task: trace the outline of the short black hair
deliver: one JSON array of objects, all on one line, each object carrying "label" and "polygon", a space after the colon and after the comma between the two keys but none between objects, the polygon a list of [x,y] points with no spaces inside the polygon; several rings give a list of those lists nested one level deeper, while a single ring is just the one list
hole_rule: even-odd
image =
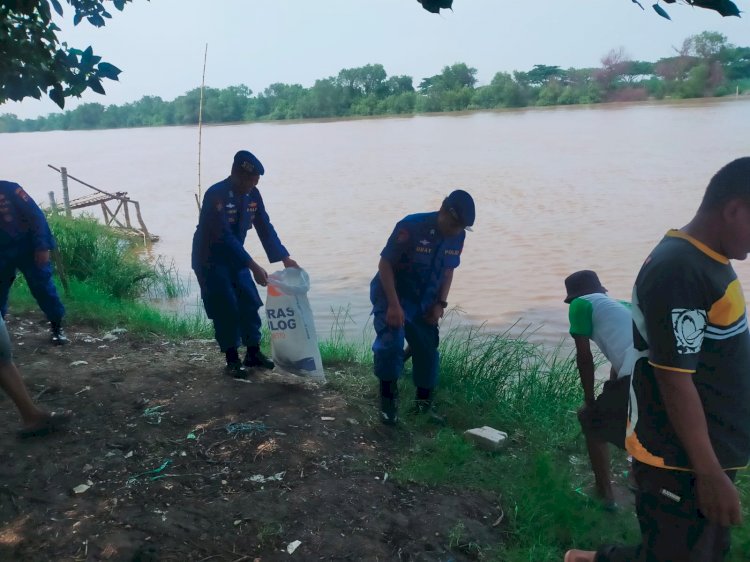
[{"label": "short black hair", "polygon": [[732,199],[740,198],[750,201],[750,157],[743,157],[735,160],[722,167],[712,178],[708,185],[699,209],[704,212],[717,209]]}]

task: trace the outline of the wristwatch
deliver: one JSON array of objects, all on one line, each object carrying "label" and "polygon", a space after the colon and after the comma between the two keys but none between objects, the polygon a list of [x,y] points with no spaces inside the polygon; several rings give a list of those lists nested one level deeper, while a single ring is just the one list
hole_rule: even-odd
[{"label": "wristwatch", "polygon": [[447,308],[448,304],[448,302],[446,301],[440,300],[436,302],[443,308]]}]

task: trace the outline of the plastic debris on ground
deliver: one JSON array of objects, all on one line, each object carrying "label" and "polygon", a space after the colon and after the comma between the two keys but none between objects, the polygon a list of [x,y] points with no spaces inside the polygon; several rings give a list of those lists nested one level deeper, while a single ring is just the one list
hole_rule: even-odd
[{"label": "plastic debris on ground", "polygon": [[146,418],[146,422],[152,425],[159,425],[165,412],[162,411],[163,406],[159,405],[158,406],[150,407],[145,409],[142,415],[142,417]]},{"label": "plastic debris on ground", "polygon": [[288,544],[286,549],[289,554],[293,554],[296,550],[301,544],[301,541],[297,540],[294,541]]},{"label": "plastic debris on ground", "polygon": [[160,473],[168,466],[173,462],[168,459],[163,462],[161,466],[155,469],[134,475],[128,478],[126,482],[126,486],[131,486],[137,482],[140,477],[145,476],[152,475],[156,475],[158,476],[153,476],[149,479],[153,481],[160,478],[158,475]]},{"label": "plastic debris on ground", "polygon": [[252,482],[261,483],[276,481],[281,481],[285,475],[286,471],[282,471],[271,476],[266,477],[260,474],[254,475],[247,479]]},{"label": "plastic debris on ground", "polygon": [[88,481],[88,484],[82,484],[77,486],[73,488],[73,492],[76,494],[81,494],[87,491],[91,486],[92,485],[91,481]]},{"label": "plastic debris on ground", "polygon": [[267,431],[267,426],[262,422],[233,422],[226,425],[225,428],[228,434],[235,436],[250,434],[258,434]]}]

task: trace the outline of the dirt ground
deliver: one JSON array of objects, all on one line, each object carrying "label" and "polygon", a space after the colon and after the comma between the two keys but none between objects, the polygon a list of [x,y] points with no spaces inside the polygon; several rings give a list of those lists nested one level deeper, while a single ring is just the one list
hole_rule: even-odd
[{"label": "dirt ground", "polygon": [[50,347],[42,317],[7,318],[16,360],[33,396],[48,409],[70,409],[76,413],[68,432],[21,442],[14,436],[19,420],[10,400],[0,393],[0,398],[0,501],[0,560],[38,561],[107,560],[117,561],[394,560],[471,560],[477,556],[473,545],[492,546],[503,540],[503,523],[494,526],[502,512],[496,497],[398,483],[388,476],[395,451],[409,444],[408,430],[394,431],[377,423],[372,409],[348,403],[337,391],[290,376],[258,373],[248,382],[238,382],[221,373],[223,360],[212,341],[169,342],[69,325],[70,346]]}]

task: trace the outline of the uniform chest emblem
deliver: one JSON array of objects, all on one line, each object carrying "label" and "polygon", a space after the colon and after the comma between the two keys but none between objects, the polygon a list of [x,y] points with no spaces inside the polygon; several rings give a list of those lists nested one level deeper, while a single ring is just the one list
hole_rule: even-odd
[{"label": "uniform chest emblem", "polygon": [[430,241],[426,239],[422,239],[424,240],[420,240],[420,244],[424,246],[428,246],[430,243]]},{"label": "uniform chest emblem", "polygon": [[230,202],[225,205],[225,207],[228,209],[233,209],[237,206]]}]

